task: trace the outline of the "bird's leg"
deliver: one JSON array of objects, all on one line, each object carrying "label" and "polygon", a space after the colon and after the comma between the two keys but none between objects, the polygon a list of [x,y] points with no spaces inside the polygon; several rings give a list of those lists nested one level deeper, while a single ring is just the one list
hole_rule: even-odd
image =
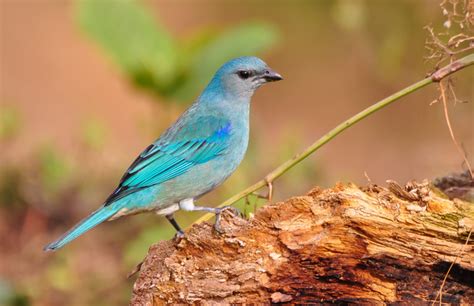
[{"label": "bird's leg", "polygon": [[177,232],[175,236],[176,238],[180,239],[184,237],[184,233],[180,226],[179,225],[174,218],[173,214],[167,214],[166,217],[168,220],[176,230]]},{"label": "bird's leg", "polygon": [[220,220],[221,214],[224,210],[228,209],[232,210],[235,215],[240,215],[240,212],[235,208],[231,206],[225,206],[220,208],[197,206],[194,205],[194,200],[192,199],[185,199],[179,203],[181,209],[188,211],[204,211],[210,213],[212,213],[216,215],[216,220],[214,225],[214,229],[219,233],[223,233],[222,229],[220,225]]}]

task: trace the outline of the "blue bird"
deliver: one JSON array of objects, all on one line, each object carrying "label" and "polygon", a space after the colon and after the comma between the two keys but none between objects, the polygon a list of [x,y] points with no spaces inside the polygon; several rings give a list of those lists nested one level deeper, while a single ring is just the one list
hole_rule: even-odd
[{"label": "blue bird", "polygon": [[194,206],[194,201],[223,183],[236,169],[242,160],[247,149],[249,136],[249,114],[251,98],[257,88],[268,82],[281,80],[282,76],[269,68],[266,63],[256,57],[241,57],[226,62],[217,72],[197,100],[180,116],[178,120],[140,154],[126,171],[117,187],[100,208],[84,219],[57,240],[46,246],[45,250],[57,250],[104,221],[116,219],[123,216],[145,212],[155,212],[166,217],[177,231],[177,235],[184,235],[173,216],[174,212],[180,209],[188,211],[204,211],[216,213],[215,229],[219,230],[219,218],[222,208]]}]

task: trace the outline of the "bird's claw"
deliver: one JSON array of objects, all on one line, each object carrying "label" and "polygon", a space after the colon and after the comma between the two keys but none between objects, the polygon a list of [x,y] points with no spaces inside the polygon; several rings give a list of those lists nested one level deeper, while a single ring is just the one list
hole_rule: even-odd
[{"label": "bird's claw", "polygon": [[177,231],[174,237],[174,240],[178,242],[185,237],[185,233],[184,232],[180,230],[181,231]]},{"label": "bird's claw", "polygon": [[234,215],[237,216],[241,216],[241,212],[236,208],[231,206],[227,206],[217,209],[216,214],[216,220],[214,225],[214,229],[217,233],[221,234],[225,233],[224,232],[220,224],[221,220],[221,215],[223,211],[227,210],[231,210]]}]

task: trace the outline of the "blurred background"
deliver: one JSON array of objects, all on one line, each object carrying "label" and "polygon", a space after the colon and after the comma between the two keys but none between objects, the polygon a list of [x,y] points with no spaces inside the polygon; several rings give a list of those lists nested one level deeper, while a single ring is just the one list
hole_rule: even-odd
[{"label": "blurred background", "polygon": [[[229,58],[244,55],[258,55],[285,77],[284,81],[268,85],[258,91],[252,101],[251,142],[246,158],[235,174],[221,187],[201,200],[202,204],[215,205],[257,180],[347,118],[378,100],[424,77],[435,65],[424,60],[427,32],[422,27],[430,23],[438,30],[446,22],[438,2],[430,0],[250,1],[185,0],[145,1],[0,0],[0,305],[116,305],[128,303],[134,279],[126,279],[126,275],[142,260],[151,244],[174,236],[174,230],[165,220],[154,215],[139,215],[104,224],[56,253],[44,253],[41,248],[99,206],[117,184],[123,172],[138,154],[164,130],[195,98],[218,67]],[[288,173],[275,184],[275,200],[282,200],[289,196],[303,194],[316,184],[327,188],[342,180],[367,185],[366,173],[372,182],[383,185],[388,178],[404,183],[412,179],[432,178],[462,169],[462,159],[451,141],[440,103],[429,105],[438,95],[436,87],[431,86],[409,96],[353,127]],[[469,155],[474,152],[474,103],[450,104],[450,116],[458,139]],[[467,69],[455,75],[458,99],[474,101],[474,69]],[[199,213],[179,213],[177,219],[184,226],[199,217]],[[239,203],[241,210],[253,211],[255,198],[249,204]]]}]

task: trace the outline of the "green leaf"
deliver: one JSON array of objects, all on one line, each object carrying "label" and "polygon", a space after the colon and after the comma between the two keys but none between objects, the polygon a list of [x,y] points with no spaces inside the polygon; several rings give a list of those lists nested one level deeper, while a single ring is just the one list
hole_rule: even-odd
[{"label": "green leaf", "polygon": [[212,76],[216,69],[226,61],[232,58],[244,55],[253,55],[264,51],[276,41],[276,30],[267,24],[261,23],[248,23],[226,30],[199,31],[200,35],[179,44],[173,39],[169,33],[146,8],[136,1],[132,0],[117,0],[113,1],[95,0],[79,0],[77,10],[79,23],[83,30],[102,46],[135,84],[171,101],[176,100],[189,102],[191,98],[196,96]]},{"label": "green leaf", "polygon": [[97,0],[79,0],[78,5],[78,21],[82,28],[106,50],[121,67],[137,84],[147,87],[154,87],[157,92],[163,91],[175,81],[178,62],[176,48],[172,38],[163,26],[158,23],[155,16],[152,16],[148,10],[136,1],[130,0],[103,1]]},{"label": "green leaf", "polygon": [[6,140],[14,138],[18,133],[20,129],[21,125],[21,120],[20,115],[17,109],[9,106],[5,106],[0,108],[0,140]]},{"label": "green leaf", "polygon": [[[209,32],[204,33],[205,39],[195,39],[188,53],[190,57],[187,72],[187,76],[179,88],[177,88],[173,95],[174,99],[188,101],[196,95],[207,83],[219,67],[226,61],[236,57],[248,55],[254,55],[262,52],[266,50],[276,42],[277,38],[277,33],[275,29],[268,24],[260,23],[248,23],[219,33],[211,37]],[[197,45],[196,41],[201,42],[201,46]]]}]

